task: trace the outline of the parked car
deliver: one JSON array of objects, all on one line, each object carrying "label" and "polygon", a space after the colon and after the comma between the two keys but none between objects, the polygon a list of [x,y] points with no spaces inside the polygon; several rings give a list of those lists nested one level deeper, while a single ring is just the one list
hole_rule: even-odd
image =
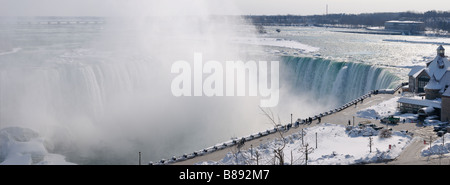
[{"label": "parked car", "polygon": [[442,137],[446,132],[442,130],[440,131],[438,131],[437,134],[439,137]]},{"label": "parked car", "polygon": [[385,127],[373,127],[373,129],[378,130],[380,130],[384,128]]},{"label": "parked car", "polygon": [[440,131],[443,127],[441,126],[434,126],[433,129],[434,132],[436,132]]},{"label": "parked car", "polygon": [[449,126],[449,123],[447,122],[442,122],[437,125],[439,126]]},{"label": "parked car", "polygon": [[389,116],[384,118],[383,118],[379,121],[383,123],[393,124],[397,124],[400,120],[401,119],[393,116]]},{"label": "parked car", "polygon": [[449,124],[446,122],[442,123],[441,123],[436,126],[433,127],[433,131],[437,132],[442,130],[443,131],[447,132],[447,128],[449,127]]}]

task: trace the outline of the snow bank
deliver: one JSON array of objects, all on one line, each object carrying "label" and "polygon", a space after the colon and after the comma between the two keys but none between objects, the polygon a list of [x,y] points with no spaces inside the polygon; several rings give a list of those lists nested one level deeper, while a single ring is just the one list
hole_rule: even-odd
[{"label": "snow bank", "polygon": [[382,41],[391,42],[401,42],[408,43],[421,44],[425,44],[444,45],[450,45],[450,38],[438,37],[411,37],[408,39],[385,39]]},{"label": "snow bank", "polygon": [[[304,151],[306,150],[305,145],[309,145],[308,149],[313,150],[308,156],[308,164],[319,165],[346,164],[368,163],[392,159],[398,156],[411,140],[411,137],[399,132],[394,132],[390,138],[380,138],[376,135],[378,132],[370,128],[362,128],[354,127],[347,131],[345,126],[324,123],[320,125],[304,129],[303,142],[301,131],[285,137],[286,141],[286,145],[283,150],[285,164],[291,164],[298,165],[306,164]],[[228,153],[221,161],[204,161],[196,164],[211,165],[223,164],[227,165],[242,164],[274,164],[274,150],[283,146],[282,139],[276,139],[247,150],[237,151],[233,153]],[[369,135],[373,135],[372,137],[372,152],[370,152],[369,145]],[[316,132],[317,134],[317,149],[316,146]]]},{"label": "snow bank", "polygon": [[446,154],[450,153],[450,133],[448,133],[441,137],[444,137],[444,146],[442,143],[442,138],[439,138],[432,143],[431,146],[432,147],[427,147],[422,150],[421,155],[423,156],[438,155],[442,154]]},{"label": "snow bank", "polygon": [[65,165],[74,164],[65,161],[64,156],[48,153],[48,152],[45,146],[45,142],[43,138],[39,137],[39,134],[32,130],[27,128],[15,127],[8,127],[0,130],[0,165],[29,165],[33,164],[60,165]]},{"label": "snow bank", "polygon": [[345,129],[347,130],[346,132],[348,136],[353,137],[370,136],[376,136],[378,135],[378,131],[377,131],[371,127],[364,127],[362,128],[349,126]]},{"label": "snow bank", "polygon": [[307,45],[296,41],[283,39],[275,38],[237,38],[233,41],[236,43],[247,44],[257,45],[268,46],[283,47],[288,48],[301,50],[303,54],[304,53],[310,53],[319,51],[319,48]]},{"label": "snow bank", "polygon": [[390,115],[394,115],[397,110],[397,101],[399,98],[400,97],[395,97],[388,100],[382,102],[376,105],[374,105],[365,109],[358,111],[356,114],[357,117],[369,119],[374,119],[378,118],[379,119],[383,117],[386,117]]}]

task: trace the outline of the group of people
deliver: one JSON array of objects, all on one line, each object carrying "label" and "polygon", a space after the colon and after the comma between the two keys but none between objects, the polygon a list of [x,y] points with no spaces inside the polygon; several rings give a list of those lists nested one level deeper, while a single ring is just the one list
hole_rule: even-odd
[{"label": "group of people", "polygon": [[[294,125],[290,123],[286,125],[284,125],[284,127],[285,131],[290,130],[291,127],[292,129],[292,126],[298,127],[301,123],[310,124],[312,123],[313,119],[314,118],[308,117],[310,118],[306,118],[304,121],[304,122],[300,119],[297,120],[294,124]],[[316,118],[318,119],[318,123],[321,123],[321,117]]]},{"label": "group of people", "polygon": [[[309,117],[310,118],[306,118],[304,121],[305,124],[311,124],[313,120],[313,118]],[[297,119],[296,126],[300,124],[301,120],[299,119],[298,121]],[[321,117],[316,118],[318,119],[318,123],[321,123]]]}]

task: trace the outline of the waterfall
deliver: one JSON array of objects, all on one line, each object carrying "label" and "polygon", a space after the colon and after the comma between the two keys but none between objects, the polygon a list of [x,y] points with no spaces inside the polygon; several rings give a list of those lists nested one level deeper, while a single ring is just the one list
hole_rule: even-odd
[{"label": "waterfall", "polygon": [[312,98],[317,99],[320,103],[329,104],[331,99],[335,98],[338,105],[356,98],[366,93],[371,90],[380,89],[393,88],[399,82],[400,78],[396,76],[387,70],[382,68],[361,63],[345,62],[338,62],[319,58],[303,57],[284,56],[281,58],[283,65],[280,72],[282,81],[284,87],[288,86],[291,91],[296,94],[306,93],[313,94]]},{"label": "waterfall", "polygon": [[[189,134],[204,137],[209,136],[202,131],[206,124],[218,130],[214,134],[227,128],[238,128],[243,123],[249,123],[246,128],[258,123],[257,115],[256,101],[233,98],[213,99],[174,98],[169,92],[171,76],[164,75],[168,68],[155,68],[154,60],[143,56],[125,57],[116,53],[114,56],[97,54],[85,54],[79,50],[74,50],[68,58],[68,53],[60,57],[52,58],[38,66],[30,64],[6,63],[0,64],[0,127],[24,125],[44,133],[56,126],[53,130],[56,135],[54,141],[55,151],[59,151],[77,163],[84,163],[81,156],[93,146],[106,146],[110,148],[100,148],[98,153],[87,155],[91,163],[104,163],[102,153],[106,151],[118,154],[106,160],[115,163],[139,149],[143,143],[149,146],[147,152],[156,158],[168,155],[167,152],[156,153],[153,147],[162,147],[158,142],[163,138],[170,144],[164,149],[170,151],[182,151],[172,145],[199,147],[190,143],[199,143],[196,136],[185,140],[187,129]],[[289,90],[293,96],[302,96],[306,99],[314,99],[314,101],[296,101],[289,96],[285,100],[290,103],[295,101],[296,107],[289,107],[290,104],[280,104],[279,108],[286,109],[284,113],[296,110],[296,116],[304,116],[325,110],[321,105],[331,106],[338,105],[357,97],[373,89],[392,88],[400,79],[385,69],[359,63],[337,62],[316,58],[283,57],[280,62],[280,89]],[[223,112],[237,116],[239,121],[223,118],[217,119]],[[204,115],[209,109],[214,115],[209,117]],[[130,161],[122,161],[119,163],[130,163]],[[194,104],[199,106],[192,110]],[[183,143],[178,137],[187,141]],[[239,114],[251,115],[246,117]]]}]

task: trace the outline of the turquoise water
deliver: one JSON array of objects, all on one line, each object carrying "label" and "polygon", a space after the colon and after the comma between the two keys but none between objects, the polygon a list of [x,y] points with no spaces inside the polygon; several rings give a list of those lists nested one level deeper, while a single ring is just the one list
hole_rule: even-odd
[{"label": "turquoise water", "polygon": [[[284,56],[281,61],[285,64],[280,72],[284,80],[284,84],[289,84],[293,93],[302,94],[300,93],[311,92],[313,99],[317,99],[322,104],[327,104],[331,107],[341,105],[362,95],[372,90],[381,89],[393,88],[402,82],[399,77],[388,70],[382,68],[361,63],[345,62],[338,62],[321,58],[301,57]],[[337,101],[330,102],[330,98]],[[333,103],[332,106],[328,104]]]}]

